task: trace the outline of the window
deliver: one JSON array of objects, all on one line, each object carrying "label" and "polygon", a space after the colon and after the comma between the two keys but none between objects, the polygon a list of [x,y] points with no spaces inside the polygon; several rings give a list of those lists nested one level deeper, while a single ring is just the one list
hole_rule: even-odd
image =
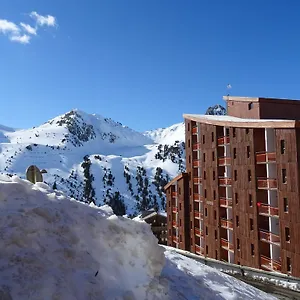
[{"label": "window", "polygon": [[251,170],[248,170],[248,180],[250,183],[251,179]]},{"label": "window", "polygon": [[192,205],[190,203],[190,212],[192,212]]},{"label": "window", "polygon": [[226,128],[226,136],[229,137],[229,128]]},{"label": "window", "polygon": [[214,218],[216,221],[217,217],[217,213],[215,209],[214,211]]},{"label": "window", "polygon": [[180,186],[178,190],[179,194],[180,196],[181,194],[181,190]]},{"label": "window", "polygon": [[188,139],[188,147],[190,147],[190,139]]},{"label": "window", "polygon": [[204,171],[204,180],[206,180],[206,171]]},{"label": "window", "polygon": [[179,223],[180,227],[182,224],[181,223],[181,219],[178,221],[180,221]]},{"label": "window", "polygon": [[281,154],[284,154],[286,149],[285,144],[285,140],[280,140],[280,142]]},{"label": "window", "polygon": [[208,235],[208,227],[206,225],[205,233],[206,231],[206,235]]},{"label": "window", "polygon": [[190,187],[189,190],[189,194],[191,197],[192,192]]},{"label": "window", "polygon": [[253,108],[253,103],[251,101],[248,105],[248,110],[254,109]]},{"label": "window", "polygon": [[282,183],[286,184],[287,182],[287,174],[286,169],[282,169]]},{"label": "window", "polygon": [[180,235],[180,242],[182,242],[182,235]]},{"label": "window", "polygon": [[169,236],[171,236],[171,229],[169,229]]},{"label": "window", "polygon": [[250,146],[247,146],[247,158],[250,158]]},{"label": "window", "polygon": [[190,229],[193,229],[193,224],[191,220],[190,223]]},{"label": "window", "polygon": [[247,128],[245,130],[247,135],[248,133],[249,135],[249,128]]},{"label": "window", "polygon": [[205,153],[203,153],[203,162],[205,162],[205,157],[206,159],[205,154]]},{"label": "window", "polygon": [[168,201],[168,206],[171,207],[171,201]]},{"label": "window", "polygon": [[180,202],[179,205],[179,209],[181,212],[182,207]]},{"label": "window", "polygon": [[206,244],[206,254],[208,254],[208,246]]},{"label": "window", "polygon": [[218,259],[218,251],[216,249],[215,254],[215,259]]},{"label": "window", "polygon": [[215,238],[217,241],[217,230],[215,230]]},{"label": "window", "polygon": [[237,170],[234,170],[234,180],[237,181]]},{"label": "window", "polygon": [[214,170],[213,172],[213,180],[215,180],[216,179],[215,172]]},{"label": "window", "polygon": [[233,148],[233,158],[236,159],[237,155],[237,153],[236,148]]},{"label": "window", "polygon": [[292,271],[291,258],[289,257],[286,258],[287,266],[287,271],[290,272]]},{"label": "window", "polygon": [[216,199],[216,191],[214,189],[213,193],[213,197],[215,201]]},{"label": "window", "polygon": [[233,137],[236,137],[236,128],[233,128],[232,133],[233,131]]},{"label": "window", "polygon": [[240,250],[240,241],[237,237],[237,250]]},{"label": "window", "polygon": [[191,238],[191,245],[193,245],[193,238]]},{"label": "window", "polygon": [[202,143],[205,144],[205,135],[203,135],[202,138]]},{"label": "window", "polygon": [[250,218],[250,230],[253,231],[254,229],[254,224],[253,219]]},{"label": "window", "polygon": [[212,137],[212,142],[214,142],[214,133],[213,131],[211,135]]},{"label": "window", "polygon": [[204,193],[204,197],[207,198],[207,190],[205,188]]},{"label": "window", "polygon": [[212,160],[215,161],[215,152],[213,150],[212,155]]},{"label": "window", "polygon": [[205,215],[207,218],[208,213],[207,208],[205,208]]},{"label": "window", "polygon": [[249,195],[249,206],[252,207],[253,205],[252,195],[250,193]]},{"label": "window", "polygon": [[235,193],[235,203],[238,204],[238,193]]},{"label": "window", "polygon": [[288,199],[287,198],[283,198],[284,209],[284,213],[285,211],[287,214],[288,210]]},{"label": "window", "polygon": [[190,131],[190,123],[188,123],[188,131]]},{"label": "window", "polygon": [[285,238],[286,242],[290,242],[290,231],[288,227],[285,227]]},{"label": "window", "polygon": [[251,255],[254,256],[254,244],[251,244]]},{"label": "window", "polygon": [[236,216],[236,226],[239,227],[239,216]]}]

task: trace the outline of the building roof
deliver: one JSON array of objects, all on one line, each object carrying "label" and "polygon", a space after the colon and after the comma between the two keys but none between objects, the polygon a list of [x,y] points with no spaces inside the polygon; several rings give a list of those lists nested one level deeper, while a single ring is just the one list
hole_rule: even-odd
[{"label": "building roof", "polygon": [[250,97],[232,96],[223,96],[223,100],[226,101],[231,101],[258,102],[279,102],[283,104],[293,104],[300,105],[300,100],[283,98],[277,98],[259,97]]},{"label": "building roof", "polygon": [[141,219],[144,220],[145,220],[154,216],[159,215],[163,217],[167,218],[167,214],[164,212],[157,212],[154,210],[151,210],[147,211],[148,213],[144,215],[142,213]]},{"label": "building roof", "polygon": [[168,183],[164,186],[164,190],[168,189],[171,185],[175,184],[176,181],[180,179],[184,176],[187,176],[187,173],[181,173],[174,178]]},{"label": "building roof", "polygon": [[258,128],[262,127],[265,128],[291,128],[300,127],[300,121],[294,120],[270,119],[249,119],[241,118],[225,115],[226,116],[212,115],[208,115],[188,114],[184,114],[183,117],[190,120],[207,124],[222,126],[242,127],[247,128]]}]

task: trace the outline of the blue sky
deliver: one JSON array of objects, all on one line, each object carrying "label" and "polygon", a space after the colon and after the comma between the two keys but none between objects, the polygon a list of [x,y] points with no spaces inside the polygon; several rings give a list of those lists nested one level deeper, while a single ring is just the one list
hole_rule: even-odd
[{"label": "blue sky", "polygon": [[[109,117],[139,131],[167,126],[182,121],[182,113],[204,113],[207,107],[218,103],[223,104],[222,96],[227,93],[226,86],[231,83],[231,95],[300,98],[300,34],[299,1],[259,0],[245,1],[235,0],[222,1],[132,0],[81,1],[43,0],[0,0],[0,20],[6,20],[18,25],[22,22],[38,29],[36,36],[27,34],[32,39],[26,44],[11,40],[11,35],[0,33],[0,124],[22,128],[38,125],[51,118],[75,108]],[[40,16],[54,16],[56,22],[55,26],[39,25],[35,19],[29,15],[34,11]]]}]

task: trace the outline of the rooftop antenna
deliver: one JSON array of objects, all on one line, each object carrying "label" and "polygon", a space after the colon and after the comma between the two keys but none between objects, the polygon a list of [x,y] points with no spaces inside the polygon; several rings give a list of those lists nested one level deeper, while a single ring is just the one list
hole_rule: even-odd
[{"label": "rooftop antenna", "polygon": [[232,88],[231,84],[227,84],[227,92],[228,90],[227,97],[231,96],[230,95],[230,93],[229,93],[231,88]]}]

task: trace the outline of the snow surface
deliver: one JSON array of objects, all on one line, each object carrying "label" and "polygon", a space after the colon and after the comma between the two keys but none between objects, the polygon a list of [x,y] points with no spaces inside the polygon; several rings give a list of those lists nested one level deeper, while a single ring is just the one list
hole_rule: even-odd
[{"label": "snow surface", "polygon": [[88,205],[65,196],[62,192],[54,191],[44,183],[32,184],[15,176],[10,178],[1,174],[0,179],[0,293],[1,299],[62,299],[66,300],[107,299],[148,300],[163,299],[276,299],[256,289],[216,270],[174,252],[168,247],[164,248],[158,245],[149,225],[142,221],[135,221],[114,215],[108,206],[98,207]]}]

